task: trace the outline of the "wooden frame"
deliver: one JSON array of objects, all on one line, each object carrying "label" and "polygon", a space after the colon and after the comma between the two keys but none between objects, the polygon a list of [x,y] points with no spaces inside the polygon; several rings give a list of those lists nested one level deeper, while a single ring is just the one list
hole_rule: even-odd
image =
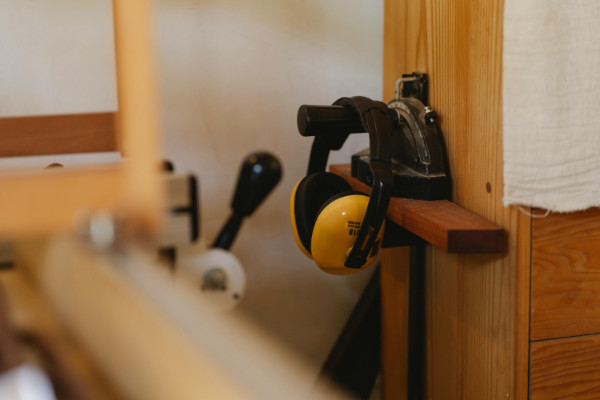
[{"label": "wooden frame", "polygon": [[[505,253],[484,255],[450,254],[430,245],[426,250],[425,273],[425,385],[423,398],[467,399],[527,398],[527,343],[523,340],[528,330],[528,314],[522,307],[528,300],[528,270],[531,217],[513,207],[505,208],[502,203],[503,169],[502,114],[502,31],[503,1],[490,0],[481,2],[432,0],[386,0],[384,15],[384,99],[393,98],[394,83],[400,75],[415,71],[427,73],[429,78],[429,99],[431,107],[437,111],[448,154],[448,161],[453,181],[452,200],[460,206],[495,223],[507,232]],[[391,248],[382,260],[382,306],[384,311],[383,360],[384,375],[383,390],[386,398],[406,399],[406,388],[396,383],[405,376],[407,368],[407,331],[402,324],[408,301],[405,291],[409,278],[406,253]]]},{"label": "wooden frame", "polygon": [[[76,382],[82,393],[92,394],[106,387],[120,398],[147,400],[215,398],[242,399],[284,398],[289,399],[344,399],[348,397],[325,382],[314,386],[314,376],[306,364],[268,335],[242,318],[224,317],[214,312],[198,290],[195,281],[176,279],[135,246],[126,247],[117,252],[101,252],[67,235],[56,235],[48,239],[20,241],[15,247],[16,270],[0,274],[0,284],[5,290],[8,322],[14,324],[17,332],[27,332],[45,337],[48,344],[60,351],[63,359],[78,356],[89,370],[75,366]],[[103,384],[100,388],[89,384]]]},{"label": "wooden frame", "polygon": [[[2,192],[0,199],[0,237],[18,237],[47,234],[73,229],[73,217],[83,211],[92,213],[101,210],[108,210],[116,214],[127,216],[128,223],[140,232],[154,229],[158,225],[162,199],[156,164],[158,152],[158,107],[153,50],[151,40],[151,12],[149,0],[113,0],[119,110],[114,131],[119,132],[118,147],[126,157],[126,161],[117,166],[71,170],[53,170],[34,173],[0,174],[0,185]],[[35,118],[26,119],[25,124],[35,131]],[[3,149],[4,154],[15,154],[24,150]],[[47,124],[38,124],[41,129],[49,128]],[[95,121],[105,127],[106,120]],[[80,151],[90,151],[89,147],[83,146]],[[12,133],[4,131],[3,136]]]}]

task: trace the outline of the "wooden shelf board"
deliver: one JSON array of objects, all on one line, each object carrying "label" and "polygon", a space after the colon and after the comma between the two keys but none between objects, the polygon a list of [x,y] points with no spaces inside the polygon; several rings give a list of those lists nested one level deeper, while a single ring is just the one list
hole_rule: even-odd
[{"label": "wooden shelf board", "polygon": [[[503,228],[447,200],[427,201],[394,197],[391,201],[387,213],[387,218],[430,243],[449,253],[497,253],[504,252],[506,248],[506,236]],[[351,168],[349,164],[330,165],[330,171],[344,178],[354,190],[369,194],[372,190],[369,186],[352,177],[350,172]]]},{"label": "wooden shelf board", "polygon": [[15,117],[0,118],[0,157],[28,156],[113,151],[117,151],[117,144],[115,132],[115,113],[101,113],[75,114]]}]

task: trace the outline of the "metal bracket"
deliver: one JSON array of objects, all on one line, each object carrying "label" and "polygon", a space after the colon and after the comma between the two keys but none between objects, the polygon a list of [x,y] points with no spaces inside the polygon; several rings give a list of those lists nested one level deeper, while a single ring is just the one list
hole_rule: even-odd
[{"label": "metal bracket", "polygon": [[401,98],[407,98],[412,97],[418,99],[423,105],[428,106],[428,79],[426,74],[417,72],[413,72],[412,74],[404,74],[396,81],[395,100],[397,101]]}]

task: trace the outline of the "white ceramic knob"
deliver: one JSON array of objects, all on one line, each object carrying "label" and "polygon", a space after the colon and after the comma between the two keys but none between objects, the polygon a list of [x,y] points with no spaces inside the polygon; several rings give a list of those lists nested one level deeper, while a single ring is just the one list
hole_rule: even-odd
[{"label": "white ceramic knob", "polygon": [[238,259],[231,252],[221,249],[211,249],[201,254],[192,256],[182,257],[178,260],[176,270],[177,279],[185,280],[197,288],[202,298],[216,311],[227,311],[233,309],[241,300],[245,292],[246,281],[244,269]]}]

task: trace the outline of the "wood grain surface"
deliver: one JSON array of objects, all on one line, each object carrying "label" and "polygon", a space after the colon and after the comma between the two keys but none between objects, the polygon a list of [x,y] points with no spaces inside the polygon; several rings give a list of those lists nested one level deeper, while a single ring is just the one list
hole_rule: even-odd
[{"label": "wood grain surface", "polygon": [[503,1],[386,0],[384,38],[384,100],[393,98],[394,82],[402,73],[425,72],[429,77],[429,102],[437,114],[448,152],[450,172],[453,184],[452,200],[462,207],[496,223],[508,232],[506,253],[498,255],[453,255],[430,246],[426,253],[427,399],[484,399],[527,398],[526,385],[516,377],[527,373],[527,348],[517,346],[516,339],[523,336],[523,324],[528,324],[527,287],[517,283],[517,278],[529,271],[527,247],[531,238],[519,232],[529,226],[531,218],[514,208],[505,208],[502,203],[503,178],[502,91],[502,35]]},{"label": "wood grain surface", "polygon": [[408,345],[409,299],[409,277],[410,249],[406,246],[396,248],[382,249],[381,272],[382,318],[382,382],[384,399],[405,399],[407,394],[408,366]]},{"label": "wood grain surface", "polygon": [[571,399],[600,399],[600,334],[580,337],[545,341],[532,343],[531,352],[531,391],[530,400]]},{"label": "wood grain surface", "polygon": [[537,340],[596,333],[600,333],[600,209],[596,208],[584,211],[566,214],[550,214],[547,218],[534,219],[533,224],[531,319],[531,340]]},{"label": "wood grain surface", "polygon": [[[515,363],[515,368],[513,372],[515,383],[515,391],[517,399],[526,399],[529,392],[530,340],[529,342],[530,330],[531,266],[532,230],[533,218],[520,214],[518,219],[517,234],[517,260],[515,300],[515,353],[514,357]],[[523,210],[531,215],[532,210],[529,208]]]},{"label": "wood grain surface", "polygon": [[56,115],[0,118],[0,157],[28,156],[113,151],[117,150],[115,131],[115,113],[92,113],[86,114]]},{"label": "wood grain surface", "polygon": [[0,175],[0,185],[2,192],[0,199],[0,237],[11,238],[32,237],[73,230],[78,215],[84,217],[91,212],[115,209],[121,204],[124,181],[123,167],[115,166],[106,166],[102,168],[60,169],[45,170],[35,174],[22,174]]},{"label": "wood grain surface", "polygon": [[159,157],[160,129],[155,47],[154,42],[154,2],[150,0],[112,0],[114,25],[118,98],[119,110],[117,117],[118,146],[129,162],[125,172],[126,185],[124,190],[125,204],[122,210],[136,220],[142,229],[154,232],[159,224],[164,202],[164,194],[155,165]]},{"label": "wood grain surface", "polygon": [[[395,197],[391,199],[387,212],[387,219],[401,226],[444,251],[452,253],[497,253],[505,251],[505,232],[501,227],[447,200],[428,201],[399,198]],[[349,164],[330,165],[330,171],[342,177],[349,183],[353,190],[370,193],[370,187],[351,176]]]}]

